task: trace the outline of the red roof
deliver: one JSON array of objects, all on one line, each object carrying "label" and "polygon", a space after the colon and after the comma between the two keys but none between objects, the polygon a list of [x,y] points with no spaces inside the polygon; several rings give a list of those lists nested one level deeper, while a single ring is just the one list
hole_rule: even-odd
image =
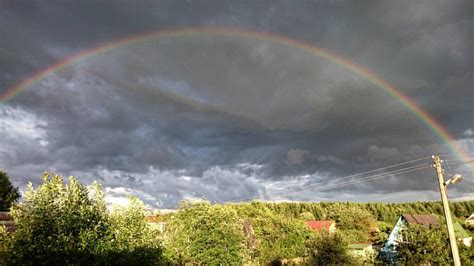
[{"label": "red roof", "polygon": [[330,220],[324,221],[318,221],[312,220],[314,221],[307,221],[306,223],[310,229],[312,229],[318,231],[322,229],[325,229],[329,231],[332,224],[335,224],[335,222]]}]

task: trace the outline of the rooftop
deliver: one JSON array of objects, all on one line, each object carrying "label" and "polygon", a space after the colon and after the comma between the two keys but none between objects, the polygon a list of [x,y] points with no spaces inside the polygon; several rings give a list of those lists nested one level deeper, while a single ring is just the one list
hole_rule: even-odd
[{"label": "rooftop", "polygon": [[307,221],[306,223],[308,226],[309,227],[314,230],[319,230],[324,229],[329,230],[331,226],[331,225],[335,224],[335,221],[328,220],[324,221],[319,221],[314,220],[310,221]]},{"label": "rooftop", "polygon": [[459,223],[459,222],[455,221],[453,225],[455,233],[455,236],[458,238],[469,238],[470,236],[468,234],[462,227]]},{"label": "rooftop", "polygon": [[437,216],[432,214],[427,215],[407,214],[402,214],[403,218],[407,221],[408,224],[416,224],[428,226],[433,227],[437,227],[441,225]]}]

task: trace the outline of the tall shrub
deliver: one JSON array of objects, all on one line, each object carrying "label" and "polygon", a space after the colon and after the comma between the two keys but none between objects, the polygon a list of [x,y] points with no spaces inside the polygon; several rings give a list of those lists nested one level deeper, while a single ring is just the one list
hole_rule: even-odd
[{"label": "tall shrub", "polygon": [[43,182],[36,190],[29,183],[23,202],[13,207],[11,213],[15,223],[16,230],[10,234],[2,233],[0,250],[3,254],[3,261],[9,264],[32,265],[72,265],[121,264],[125,265],[136,264],[157,264],[161,262],[161,247],[156,235],[148,229],[144,219],[143,208],[139,207],[138,200],[133,203],[129,209],[124,209],[110,215],[106,208],[103,191],[98,183],[94,183],[90,188],[81,184],[73,177],[69,177],[69,184],[64,183],[62,176],[46,173],[43,176]]},{"label": "tall shrub", "polygon": [[219,265],[242,265],[247,259],[247,252],[245,246],[245,238],[243,232],[243,225],[235,210],[227,206],[219,205],[211,205],[208,203],[186,204],[181,205],[180,211],[170,218],[167,223],[167,228],[165,232],[166,253],[171,262],[177,264],[191,263],[196,264]]}]

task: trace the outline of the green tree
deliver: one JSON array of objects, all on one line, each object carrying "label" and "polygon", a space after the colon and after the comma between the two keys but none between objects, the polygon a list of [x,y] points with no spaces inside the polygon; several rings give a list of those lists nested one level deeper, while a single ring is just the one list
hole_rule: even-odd
[{"label": "green tree", "polygon": [[312,265],[336,265],[353,264],[357,263],[357,259],[350,255],[348,249],[348,241],[339,233],[331,234],[324,232],[315,237],[310,241],[308,246]]},{"label": "green tree", "polygon": [[315,219],[315,218],[313,214],[314,213],[308,212],[304,212],[300,214],[300,219],[304,221],[316,220]]},{"label": "green tree", "polygon": [[[401,262],[410,265],[429,263],[437,265],[447,265],[452,263],[449,240],[445,226],[437,228],[429,228],[425,226],[417,225],[408,225],[402,232],[402,241],[399,242],[397,248],[397,259]],[[458,242],[459,251],[462,265],[471,265],[474,259],[473,248],[464,246],[461,242]]]},{"label": "green tree", "polygon": [[[61,265],[74,265],[107,264],[113,262],[117,264],[152,264],[156,262],[156,256],[144,256],[143,251],[159,253],[160,249],[154,244],[150,244],[151,240],[144,240],[143,234],[139,231],[145,229],[141,210],[134,207],[127,211],[119,212],[110,216],[106,208],[103,191],[98,183],[94,183],[90,188],[81,184],[73,177],[69,177],[69,184],[64,183],[61,176],[45,173],[43,177],[43,183],[35,190],[32,184],[29,184],[22,203],[12,207],[11,214],[15,222],[16,230],[8,235],[3,233],[0,237],[4,240],[2,245],[4,260],[11,264],[30,265],[34,264]],[[131,256],[137,253],[141,256]],[[150,251],[150,246],[155,248]]]},{"label": "green tree", "polygon": [[0,211],[8,211],[13,203],[14,203],[19,199],[20,195],[17,187],[15,187],[11,184],[9,176],[4,172],[0,171]]},{"label": "green tree", "polygon": [[109,259],[116,264],[131,265],[147,265],[161,262],[162,250],[160,232],[146,223],[145,218],[145,210],[143,202],[131,196],[128,207],[116,207],[109,216],[109,221],[112,235],[109,241],[108,249],[110,254]]},{"label": "green tree", "polygon": [[[252,225],[258,243],[256,249],[251,251],[251,258],[265,264],[282,259],[290,259],[300,257],[304,257],[306,253],[306,245],[307,239],[311,236],[311,232],[302,220],[282,215],[273,210],[278,209],[277,204],[270,209],[268,204],[264,204],[257,202],[252,202],[254,203],[237,206],[239,216],[249,221]],[[281,207],[290,209],[297,205],[283,204]]]},{"label": "green tree", "polygon": [[13,207],[11,214],[17,227],[13,235],[12,248],[12,260],[21,263],[30,263],[34,261],[40,263],[51,264],[83,262],[90,261],[95,254],[104,248],[101,244],[108,234],[106,211],[105,204],[100,196],[99,190],[96,186],[94,195],[89,195],[89,190],[70,176],[70,185],[64,184],[61,176],[44,173],[43,178],[43,184],[38,187],[36,192],[30,182],[24,197],[23,203]]},{"label": "green tree", "polygon": [[462,244],[459,244],[459,250],[461,262],[464,265],[468,265],[473,263],[474,261],[474,246],[472,246],[468,247]]},{"label": "green tree", "polygon": [[397,254],[397,258],[399,261],[410,265],[427,263],[442,264],[450,264],[450,256],[448,248],[446,234],[439,228],[429,228],[425,226],[417,225],[408,225],[405,230],[402,231],[402,241],[399,242],[396,248]]},{"label": "green tree", "polygon": [[245,247],[246,241],[243,231],[243,223],[239,218],[236,211],[229,206],[219,205],[211,205],[205,202],[191,204],[184,202],[181,206],[179,212],[171,216],[167,221],[167,228],[165,232],[165,240],[166,248],[165,253],[172,263],[179,264],[189,263],[198,264],[218,265],[222,264],[231,265],[242,265],[248,258],[247,252]]}]

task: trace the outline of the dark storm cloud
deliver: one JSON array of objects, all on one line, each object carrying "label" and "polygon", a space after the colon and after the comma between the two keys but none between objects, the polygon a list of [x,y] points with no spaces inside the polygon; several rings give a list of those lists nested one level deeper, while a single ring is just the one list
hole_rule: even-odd
[{"label": "dark storm cloud", "polygon": [[[84,181],[100,179],[111,195],[119,196],[128,192],[135,193],[149,204],[164,207],[174,206],[182,197],[204,197],[216,201],[250,197],[278,190],[285,186],[301,186],[425,156],[434,152],[446,152],[446,147],[412,114],[380,88],[343,67],[304,51],[268,41],[237,37],[197,34],[189,37],[155,39],[145,43],[138,43],[101,54],[42,79],[19,96],[0,107],[0,166],[12,174],[17,185],[23,185],[46,169],[69,175],[74,174]],[[276,33],[308,42],[341,54],[388,80],[430,112],[472,151],[472,135],[467,134],[474,129],[472,32],[474,23],[469,1],[440,1],[416,2],[368,1],[353,3],[337,1],[143,1],[138,3],[99,1],[54,1],[48,4],[38,2],[6,1],[0,10],[0,92],[34,72],[72,54],[119,38],[153,30],[184,27],[234,27]],[[432,174],[429,169],[419,173],[395,176],[378,181],[345,187],[339,199],[366,194],[365,199],[380,199],[383,193],[403,191],[410,196],[414,190],[431,190]],[[293,199],[317,197],[321,199],[338,199],[326,193],[287,196]],[[472,193],[472,187],[466,186],[456,191],[457,195]]]}]

